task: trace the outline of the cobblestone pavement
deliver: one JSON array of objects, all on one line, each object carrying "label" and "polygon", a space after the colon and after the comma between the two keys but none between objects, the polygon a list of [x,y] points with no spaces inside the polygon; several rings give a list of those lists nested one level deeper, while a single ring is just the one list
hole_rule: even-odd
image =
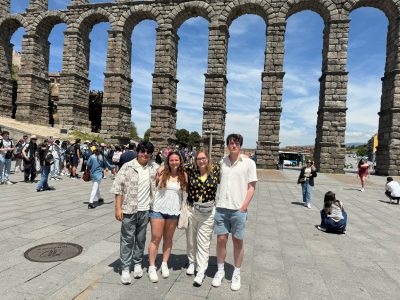
[{"label": "cobblestone pavement", "polygon": [[[356,174],[336,175],[319,174],[316,180],[312,209],[302,206],[300,187],[296,183],[299,170],[260,171],[256,194],[249,210],[245,244],[245,257],[242,269],[242,289],[237,292],[231,292],[229,281],[232,275],[232,247],[229,243],[226,279],[220,288],[211,288],[211,280],[216,270],[215,237],[212,244],[210,265],[203,286],[199,288],[192,285],[193,278],[186,275],[185,237],[183,231],[177,230],[174,239],[173,254],[170,261],[171,275],[155,284],[150,283],[146,274],[128,286],[121,285],[118,270],[120,224],[114,218],[113,196],[109,191],[112,181],[108,178],[101,183],[105,204],[93,210],[87,210],[87,203],[92,184],[66,178],[57,182],[49,181],[57,190],[37,193],[33,184],[22,182],[22,174],[13,174],[12,179],[16,184],[10,186],[0,185],[0,299],[134,299],[139,297],[144,299],[398,299],[400,294],[400,247],[399,218],[400,206],[389,204],[383,194],[385,178],[370,176],[365,192],[360,192]],[[323,195],[328,190],[334,191],[339,199],[343,201],[348,213],[348,231],[346,235],[329,234],[318,231],[315,227],[320,222],[319,211],[322,207]],[[63,262],[47,263],[34,263],[25,259],[22,253],[31,247],[48,242],[73,242],[85,247],[81,255]]]}]

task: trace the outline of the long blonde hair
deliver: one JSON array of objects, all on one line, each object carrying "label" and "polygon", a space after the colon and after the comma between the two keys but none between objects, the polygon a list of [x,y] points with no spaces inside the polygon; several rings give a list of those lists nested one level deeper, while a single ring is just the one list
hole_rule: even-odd
[{"label": "long blonde hair", "polygon": [[168,179],[169,179],[171,172],[171,168],[169,164],[169,160],[172,155],[176,155],[179,157],[180,163],[180,164],[177,171],[178,175],[178,181],[180,184],[180,188],[182,191],[186,189],[187,183],[186,177],[183,166],[183,161],[178,151],[174,150],[168,154],[166,161],[165,159],[165,167],[161,176],[160,182],[159,183],[159,187],[162,188],[166,188]]}]

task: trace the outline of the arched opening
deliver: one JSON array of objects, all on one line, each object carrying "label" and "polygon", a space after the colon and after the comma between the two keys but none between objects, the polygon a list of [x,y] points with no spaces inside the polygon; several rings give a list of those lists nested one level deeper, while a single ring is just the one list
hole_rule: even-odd
[{"label": "arched opening", "polygon": [[285,74],[283,82],[283,93],[282,108],[279,139],[280,143],[280,150],[283,152],[301,152],[312,158],[314,153],[314,149],[316,133],[317,115],[319,100],[321,70],[324,22],[320,15],[310,10],[306,10],[294,14],[289,17],[286,24],[285,41],[284,68]]},{"label": "arched opening", "polygon": [[59,123],[58,115],[57,110],[59,99],[59,93],[60,79],[62,68],[63,55],[64,41],[64,33],[67,27],[65,23],[55,25],[51,31],[48,39],[50,47],[49,52],[48,75],[50,82],[50,86],[49,101],[48,105],[49,117],[49,124],[52,126]]},{"label": "arched opening", "polygon": [[384,75],[385,69],[386,47],[386,43],[388,23],[388,19],[382,11],[375,8],[363,7],[352,11],[350,15],[351,18],[349,36],[348,55],[348,65],[347,70],[349,73],[347,107],[348,107],[346,123],[346,143],[348,150],[345,167],[350,168],[357,168],[358,157],[363,156],[367,157],[371,162],[375,162],[375,158],[377,141],[374,137],[378,132],[378,127],[379,119],[378,112],[380,111],[382,91],[382,83],[381,79]]},{"label": "arched opening", "polygon": [[266,35],[266,24],[263,18],[255,15],[244,15],[233,21],[229,29],[229,35],[227,69],[227,77],[228,81],[227,92],[227,110],[225,132],[225,137],[231,133],[241,133],[244,137],[243,149],[247,149],[247,154],[251,155],[256,147],[256,142],[258,137],[259,115],[259,111],[261,95],[261,75],[264,70]]},{"label": "arched opening", "polygon": [[90,83],[89,88],[89,118],[91,125],[91,132],[100,132],[101,128],[103,95],[104,93],[104,73],[106,68],[108,37],[108,31],[111,28],[109,24],[110,23],[102,22],[93,26],[90,32],[86,45],[88,53],[90,53],[88,65],[88,71]]},{"label": "arched opening", "polygon": [[177,78],[179,81],[177,89],[177,125],[176,123],[177,132],[176,136],[178,146],[189,151],[194,147],[198,148],[200,145],[200,136],[202,128],[204,89],[204,75],[207,71],[208,33],[208,21],[202,17],[194,17],[187,20],[179,27],[178,34],[179,38],[178,47],[177,70]]},{"label": "arched opening", "polygon": [[131,127],[131,138],[138,141],[138,138],[144,138],[146,131],[150,130],[151,116],[152,88],[152,73],[154,72],[155,56],[156,34],[157,23],[155,21],[145,20],[134,27],[131,39],[132,43],[132,53],[131,58],[132,62],[131,77],[133,81],[131,96],[132,109],[131,118],[132,123]]},{"label": "arched opening", "polygon": [[11,0],[10,5],[10,11],[12,14],[17,13],[21,13],[25,12],[29,5],[29,0]]}]

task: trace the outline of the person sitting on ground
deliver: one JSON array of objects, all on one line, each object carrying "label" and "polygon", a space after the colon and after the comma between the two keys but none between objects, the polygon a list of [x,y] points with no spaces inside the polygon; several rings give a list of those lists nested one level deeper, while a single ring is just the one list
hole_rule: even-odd
[{"label": "person sitting on ground", "polygon": [[347,218],[347,214],[344,209],[343,203],[336,199],[335,195],[332,191],[328,191],[325,195],[324,200],[324,208],[320,211],[321,217],[321,225],[317,227],[319,230],[327,232],[338,233],[346,233]]},{"label": "person sitting on ground", "polygon": [[399,203],[400,193],[400,186],[398,182],[393,180],[393,178],[391,177],[387,177],[386,189],[385,194],[390,200],[391,203],[393,203],[396,199],[398,204]]}]

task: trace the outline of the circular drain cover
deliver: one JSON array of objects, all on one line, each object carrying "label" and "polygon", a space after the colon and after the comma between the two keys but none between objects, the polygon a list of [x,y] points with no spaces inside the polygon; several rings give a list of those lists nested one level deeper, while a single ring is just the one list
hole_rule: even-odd
[{"label": "circular drain cover", "polygon": [[33,247],[29,249],[24,253],[24,257],[31,261],[36,262],[50,262],[63,261],[74,257],[80,255],[83,249],[82,246],[76,244],[70,243],[66,243],[59,242],[53,243],[44,244]]}]

